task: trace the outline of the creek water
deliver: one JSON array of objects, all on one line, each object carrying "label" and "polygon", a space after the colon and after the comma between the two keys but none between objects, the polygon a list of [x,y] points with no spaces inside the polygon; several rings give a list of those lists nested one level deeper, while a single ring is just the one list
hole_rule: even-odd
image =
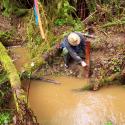
[{"label": "creek water", "polygon": [[[56,80],[60,82],[62,84],[53,84],[41,81],[38,81],[32,80],[30,84],[29,99],[30,105],[36,116],[40,125],[108,125],[107,123],[111,121],[113,125],[125,125],[125,98],[124,100],[125,94],[125,88],[122,86],[111,86],[103,88],[97,91],[73,91],[74,89],[78,89],[83,87],[86,83],[87,85],[87,80],[80,79],[69,77],[57,77],[51,76],[50,79]],[[27,62],[27,59],[21,57],[25,56],[23,52],[22,48],[14,48],[12,51],[16,53],[20,57],[16,63],[17,67],[22,65],[21,63]],[[17,64],[19,63],[20,65]]]},{"label": "creek water", "polygon": [[44,125],[105,125],[108,121],[112,121],[113,125],[125,125],[125,99],[124,101],[125,93],[125,88],[121,87],[114,86],[106,88],[104,88],[98,91],[94,92],[85,91],[83,92],[78,92],[72,91],[73,89],[82,88],[86,82],[86,81],[69,77],[56,77],[55,79],[61,82],[62,83],[61,85],[57,85],[46,83],[39,81],[32,81],[31,84],[30,94],[29,98],[31,106],[31,107],[34,111],[37,117],[39,122]]},{"label": "creek water", "polygon": [[25,47],[17,46],[13,46],[15,47],[11,47],[10,50],[12,54],[12,58],[13,57],[15,61],[14,62],[16,66],[17,70],[21,71],[22,70],[23,70],[24,65],[29,62],[30,58],[27,50]]}]

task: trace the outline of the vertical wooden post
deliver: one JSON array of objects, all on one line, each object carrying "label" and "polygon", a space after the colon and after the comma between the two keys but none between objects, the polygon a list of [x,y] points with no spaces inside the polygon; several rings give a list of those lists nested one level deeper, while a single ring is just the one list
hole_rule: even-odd
[{"label": "vertical wooden post", "polygon": [[90,74],[90,41],[86,41],[85,52],[86,58],[86,62],[87,66],[85,68],[85,77],[88,78]]},{"label": "vertical wooden post", "polygon": [[86,46],[85,50],[86,56],[86,62],[89,67],[90,65],[90,41],[86,41]]}]

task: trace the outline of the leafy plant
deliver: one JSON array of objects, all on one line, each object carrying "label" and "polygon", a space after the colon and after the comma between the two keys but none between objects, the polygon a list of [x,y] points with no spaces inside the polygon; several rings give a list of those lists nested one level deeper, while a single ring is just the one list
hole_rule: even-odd
[{"label": "leafy plant", "polygon": [[80,19],[76,19],[78,20],[74,20],[74,25],[73,23],[74,27],[74,31],[82,31],[84,29],[84,25]]},{"label": "leafy plant", "polygon": [[106,125],[113,125],[112,122],[108,122],[106,123],[104,124]]},{"label": "leafy plant", "polygon": [[72,13],[75,13],[76,9],[72,6],[69,4],[68,0],[62,0],[64,1],[60,1],[57,6],[58,6],[57,12],[59,12],[57,14],[58,18],[56,19],[54,24],[60,26],[60,25],[69,24],[74,24],[74,21],[72,17]]},{"label": "leafy plant", "polygon": [[56,26],[61,26],[65,24],[66,23],[65,19],[59,18],[61,19],[56,19],[54,23]]},{"label": "leafy plant", "polygon": [[120,66],[122,63],[122,61],[120,59],[116,58],[112,58],[111,60],[111,64],[110,71],[111,69],[114,73],[119,72],[120,72],[121,69]]},{"label": "leafy plant", "polygon": [[90,12],[90,13],[96,10],[97,1],[95,0],[85,0],[87,4],[88,8]]},{"label": "leafy plant", "polygon": [[3,112],[1,113],[0,114],[0,125],[10,123],[12,118],[11,114],[8,112]]},{"label": "leafy plant", "polygon": [[2,4],[5,9],[3,13],[1,13],[5,16],[9,17],[9,16],[12,11],[12,7],[9,1],[10,0],[3,0]]},{"label": "leafy plant", "polygon": [[0,39],[10,39],[12,34],[13,33],[0,31]]},{"label": "leafy plant", "polygon": [[9,0],[3,0],[1,3],[4,9],[2,13],[4,16],[8,17],[12,14],[14,14],[19,17],[20,16],[22,16],[26,14],[27,12],[27,10],[25,9],[19,9],[17,6],[17,5],[16,1],[12,2]]},{"label": "leafy plant", "polygon": [[76,10],[74,7],[69,4],[68,0],[63,0],[65,1],[60,3],[59,1],[58,6],[58,16],[60,17],[64,17],[68,18],[71,14],[75,12]]}]

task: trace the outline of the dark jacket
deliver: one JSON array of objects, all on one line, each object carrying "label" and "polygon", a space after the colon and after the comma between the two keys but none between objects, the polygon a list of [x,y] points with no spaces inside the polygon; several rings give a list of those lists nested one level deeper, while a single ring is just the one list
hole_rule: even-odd
[{"label": "dark jacket", "polygon": [[68,41],[68,36],[65,36],[62,42],[61,43],[61,47],[62,49],[66,47],[68,51],[68,52],[73,59],[78,62],[81,62],[82,60],[81,56],[80,56],[82,52],[83,57],[84,59],[85,53],[85,40],[82,34],[83,33],[75,32],[75,33],[79,35],[80,39],[80,44],[76,46],[72,46]]}]

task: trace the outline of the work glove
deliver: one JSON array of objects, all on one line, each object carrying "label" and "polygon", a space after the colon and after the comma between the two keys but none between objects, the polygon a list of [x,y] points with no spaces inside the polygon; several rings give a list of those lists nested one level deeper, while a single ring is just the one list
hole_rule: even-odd
[{"label": "work glove", "polygon": [[86,67],[88,65],[83,61],[81,61],[81,63],[82,67]]}]

